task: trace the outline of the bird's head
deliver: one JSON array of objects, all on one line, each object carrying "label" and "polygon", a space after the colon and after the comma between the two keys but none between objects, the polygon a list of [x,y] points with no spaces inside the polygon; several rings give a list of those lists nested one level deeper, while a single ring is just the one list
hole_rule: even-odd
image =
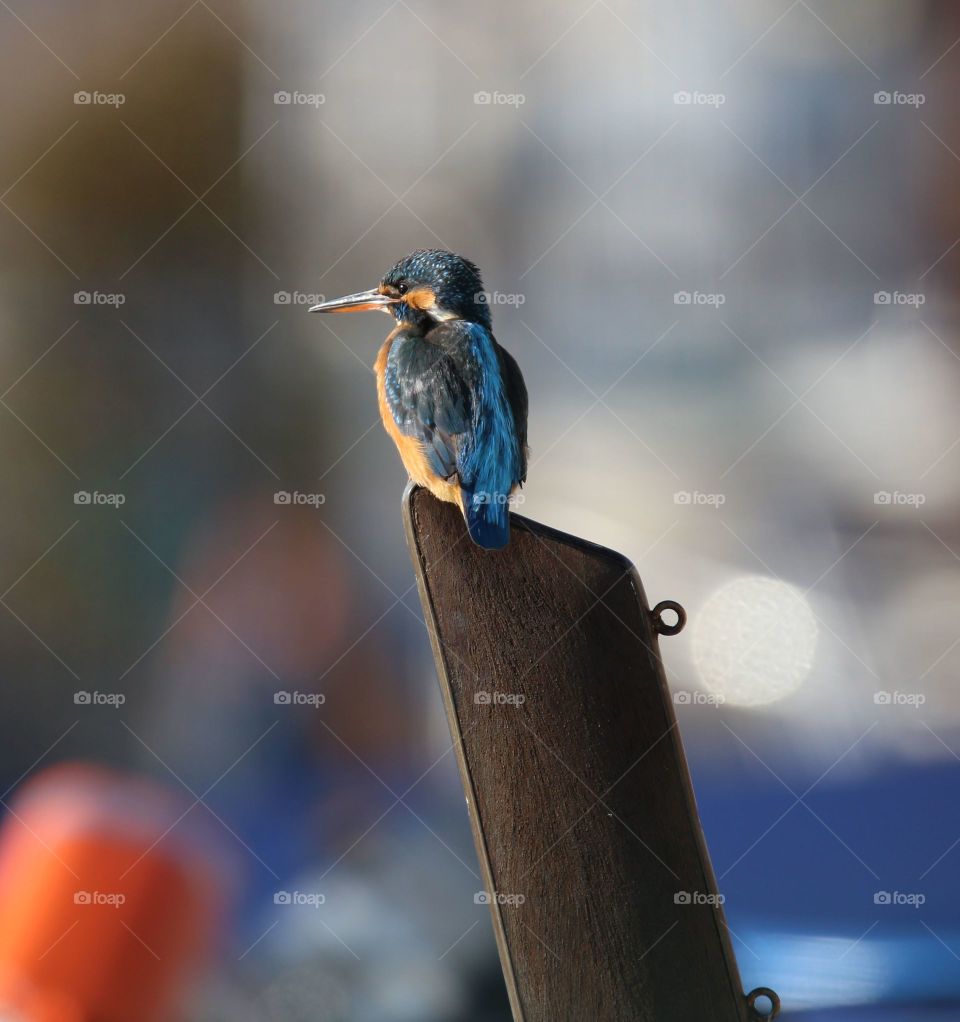
[{"label": "bird's head", "polygon": [[382,279],[377,288],[324,302],[311,308],[311,312],[341,313],[378,309],[392,314],[398,322],[426,331],[439,322],[459,318],[490,328],[490,312],[479,270],[471,261],[448,251],[433,249],[416,251],[398,262]]}]

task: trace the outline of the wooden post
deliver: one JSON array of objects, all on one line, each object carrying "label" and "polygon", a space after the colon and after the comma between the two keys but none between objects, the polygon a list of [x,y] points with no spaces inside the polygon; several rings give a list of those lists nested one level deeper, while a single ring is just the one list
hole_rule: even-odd
[{"label": "wooden post", "polygon": [[504,552],[486,552],[470,543],[459,510],[412,486],[403,497],[406,530],[458,761],[514,1019],[518,1022],[741,1022],[764,1017],[746,1004],[699,821],[673,708],[658,651],[657,635],[680,630],[684,616],[671,628],[649,609],[635,568],[619,554],[514,515],[511,542]]}]

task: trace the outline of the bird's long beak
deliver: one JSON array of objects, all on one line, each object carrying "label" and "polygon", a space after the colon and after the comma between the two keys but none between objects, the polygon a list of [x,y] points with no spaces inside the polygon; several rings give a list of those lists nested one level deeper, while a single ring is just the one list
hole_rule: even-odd
[{"label": "bird's long beak", "polygon": [[387,307],[401,300],[383,294],[377,289],[370,290],[353,294],[323,302],[310,308],[309,312],[334,313],[343,313],[373,310],[381,310],[386,311]]}]

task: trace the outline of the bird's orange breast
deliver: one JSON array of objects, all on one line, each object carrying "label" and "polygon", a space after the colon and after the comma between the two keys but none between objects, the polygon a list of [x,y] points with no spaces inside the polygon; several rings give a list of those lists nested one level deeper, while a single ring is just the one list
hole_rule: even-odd
[{"label": "bird's orange breast", "polygon": [[411,480],[427,489],[438,499],[456,504],[463,509],[459,480],[455,475],[450,481],[439,476],[430,468],[421,443],[416,438],[403,434],[396,423],[387,401],[385,381],[386,366],[391,348],[400,327],[390,333],[381,347],[374,365],[379,409],[384,428],[396,445],[402,462]]}]

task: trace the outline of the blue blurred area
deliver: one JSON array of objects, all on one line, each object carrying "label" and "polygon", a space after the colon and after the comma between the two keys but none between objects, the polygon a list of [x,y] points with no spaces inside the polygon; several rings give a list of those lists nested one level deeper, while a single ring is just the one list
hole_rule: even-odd
[{"label": "blue blurred area", "polygon": [[[956,917],[958,882],[950,845],[943,840],[949,829],[930,826],[950,811],[947,796],[956,780],[956,771],[946,765],[881,771],[858,783],[837,784],[804,798],[809,810],[777,782],[736,791],[693,766],[703,823],[721,888],[745,987],[772,986],[792,1009],[815,1008],[809,1018],[833,1018],[827,1006],[846,1003],[935,1004],[960,1004],[960,986],[955,966],[960,940]],[[897,892],[911,899],[895,905]]]}]

